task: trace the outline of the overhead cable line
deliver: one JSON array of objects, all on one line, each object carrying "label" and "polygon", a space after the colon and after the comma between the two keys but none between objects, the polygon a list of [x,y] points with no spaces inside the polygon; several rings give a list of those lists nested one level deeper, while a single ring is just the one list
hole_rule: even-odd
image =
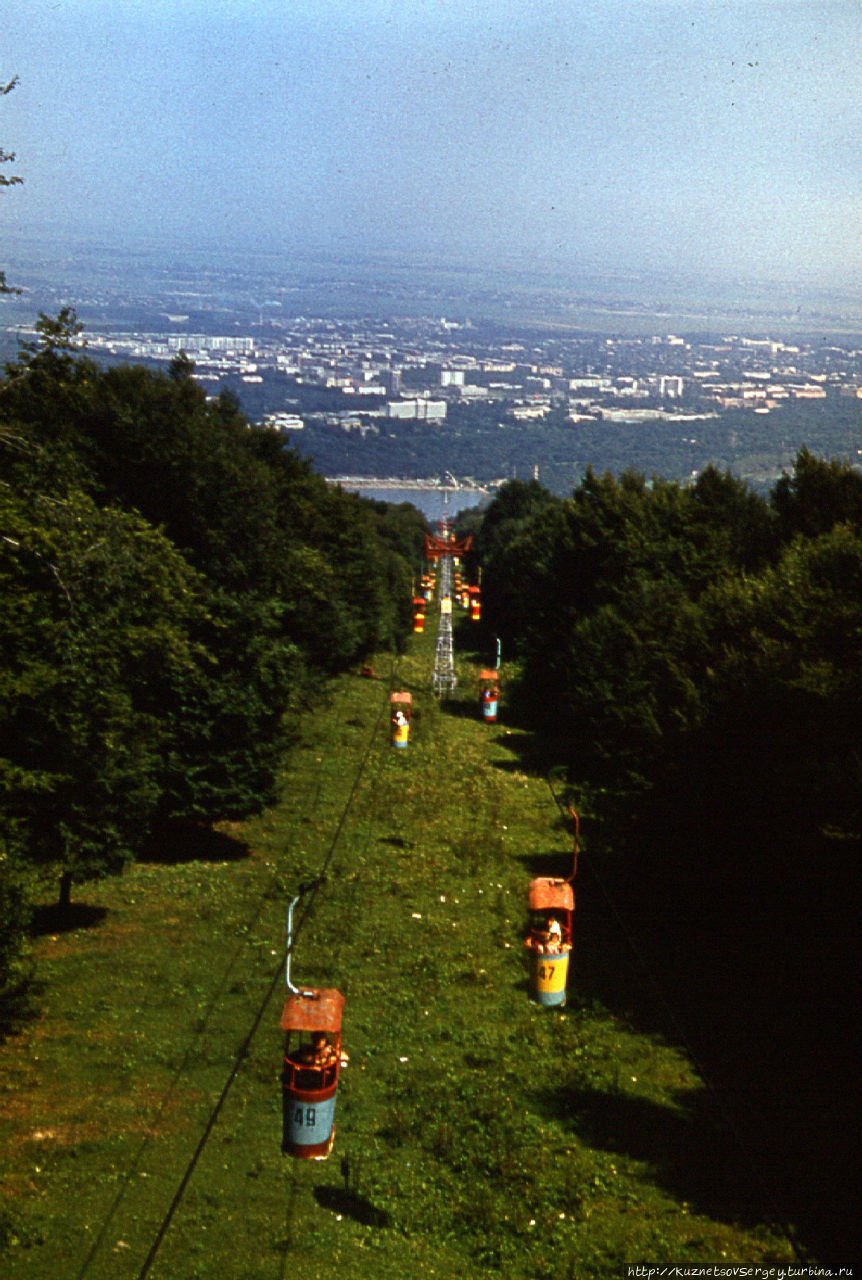
[{"label": "overhead cable line", "polygon": [[[125,1176],[76,1275],[76,1280],[84,1280],[101,1248],[108,1230],[129,1189],[153,1138],[153,1134],[192,1058],[195,1049],[203,1037],[245,946],[247,936],[254,928],[262,915],[269,892],[280,884],[278,874],[275,870],[267,888],[261,893],[258,905],[242,931],[244,935],[234,949],[201,1017],[197,1022],[195,1033],[187,1045],[172,1075],[156,1110],[148,1132],[143,1139],[125,1172]],[[306,809],[309,816],[315,812],[320,801],[323,783],[323,769],[317,771],[314,788]]]},{"label": "overhead cable line", "polygon": [[[380,724],[388,705],[388,692],[379,709],[370,735],[361,757],[337,825],[322,863],[314,879],[301,885],[302,911],[292,931],[290,943],[283,948],[276,968],[254,1017],[250,1028],[236,1052],[233,1063],[221,1092],[209,1115],[198,1143],[189,1161],[159,1226],[150,1249],[138,1274],[137,1280],[146,1280],[157,1257],[175,1215],[181,1204],[195,1170],[242,1065],[248,1055],[253,1040],[276,989],[283,977],[289,956],[295,948],[300,931],[311,915],[317,894],[324,883],[378,734]],[[395,679],[396,669],[394,665],[391,680]]]}]

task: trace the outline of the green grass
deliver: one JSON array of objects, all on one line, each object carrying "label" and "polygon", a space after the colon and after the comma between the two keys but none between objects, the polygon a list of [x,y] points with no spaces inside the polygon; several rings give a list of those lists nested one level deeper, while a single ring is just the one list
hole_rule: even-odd
[{"label": "green grass", "polygon": [[[473,1276],[602,1278],[624,1274],[625,1263],[756,1265],[792,1260],[782,1232],[752,1214],[739,1190],[736,1156],[719,1134],[720,1119],[684,1050],[615,1016],[595,1000],[588,977],[609,943],[591,929],[590,902],[580,895],[569,1005],[562,1012],[529,1003],[523,943],[526,887],[530,876],[565,866],[571,843],[545,781],[522,772],[519,735],[472,714],[477,668],[459,658],[461,704],[440,708],[429,692],[434,636],[432,627],[400,661],[395,686],[411,689],[417,714],[407,752],[390,749],[386,714],[391,658],[377,659],[378,680],[345,676],[307,721],[285,772],[283,803],[192,860],[139,863],[118,880],[83,887],[78,899],[107,912],[97,924],[41,938],[37,946],[44,989],[42,1017],[0,1048],[1,1273],[8,1280],[26,1277],[137,1278],[280,963],[287,898],[331,856],[330,874],[302,928],[293,973],[303,985],[338,986],[346,995],[344,1034],[350,1061],[339,1090],[335,1149],[327,1163],[292,1161],[280,1155],[280,982],[269,1002],[149,1272],[170,1280],[344,1277]],[[355,796],[333,852],[333,840],[353,785]]]}]

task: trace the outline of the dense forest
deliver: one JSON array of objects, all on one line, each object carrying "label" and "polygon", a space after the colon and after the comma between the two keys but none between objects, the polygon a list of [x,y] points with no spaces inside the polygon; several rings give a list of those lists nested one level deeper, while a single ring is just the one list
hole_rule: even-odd
[{"label": "dense forest", "polygon": [[[812,963],[800,980],[832,1001],[844,978],[841,932],[851,926],[845,910],[855,884],[862,819],[860,780],[862,749],[862,476],[843,462],[827,461],[805,451],[765,498],[727,474],[709,468],[689,487],[632,473],[588,475],[569,498],[556,498],[536,482],[509,482],[483,516],[465,512],[461,527],[476,529],[475,555],[482,569],[484,623],[518,670],[509,690],[510,713],[534,728],[544,761],[576,782],[583,801],[608,832],[621,864],[637,885],[687,886],[703,912],[702,894],[710,884],[723,902],[731,885],[741,900],[725,906],[753,916],[778,939],[783,910],[803,911],[807,891],[820,935],[811,956],[794,934],[794,966],[805,953]],[[839,969],[825,978],[827,955]]]},{"label": "dense forest", "polygon": [[291,722],[320,680],[379,649],[399,649],[411,627],[411,581],[419,565],[425,524],[416,508],[373,503],[328,486],[272,432],[250,426],[229,394],[208,402],[182,356],[163,374],[132,365],[102,370],[76,350],[77,323],[73,312],[39,320],[39,339],[6,369],[0,388],[0,850],[0,997],[7,1022],[25,998],[27,979],[22,946],[35,887],[54,882],[60,905],[68,904],[74,884],[118,869],[160,831],[247,817],[269,803]]},{"label": "dense forest", "polygon": [[[465,512],[459,532],[474,531],[482,575],[485,651],[498,636],[509,660],[508,715],[534,728],[539,762],[574,784],[601,856],[601,881],[592,888],[621,911],[647,964],[683,1010],[688,1043],[716,1081],[744,1079],[757,1098],[758,1156],[790,1165],[799,1197],[840,1239],[852,1216],[841,1186],[856,1165],[857,1035],[847,993],[860,960],[856,908],[862,816],[862,476],[847,465],[800,452],[792,469],[762,498],[730,475],[708,468],[691,487],[624,473],[587,476],[569,498],[557,498],[536,482],[509,482],[483,517]],[[812,1186],[812,1169],[829,1168],[829,1194]],[[625,977],[606,974],[608,999],[618,999]]]},{"label": "dense forest", "polygon": [[[486,624],[523,665],[517,701],[574,776],[604,794],[642,795],[683,781],[690,787],[696,760],[716,793],[765,792],[795,827],[804,810],[807,823],[857,830],[859,819],[860,696],[859,637],[862,632],[862,475],[839,462],[824,461],[805,451],[765,499],[728,475],[709,468],[689,487],[630,473],[598,476],[590,471],[569,499],[557,499],[536,482],[507,484],[479,524],[475,553],[482,566]],[[739,748],[748,755],[739,777]]]}]

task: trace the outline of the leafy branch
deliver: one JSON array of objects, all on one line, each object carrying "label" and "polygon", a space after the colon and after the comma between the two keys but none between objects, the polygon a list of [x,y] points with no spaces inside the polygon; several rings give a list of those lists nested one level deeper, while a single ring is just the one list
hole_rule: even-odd
[{"label": "leafy branch", "polygon": [[[8,187],[23,184],[23,178],[18,175],[7,175],[0,173],[0,187]],[[5,271],[0,271],[0,294],[20,294],[22,290],[7,284]],[[14,76],[10,81],[0,86],[0,97],[4,97],[12,91],[18,84],[18,77]],[[15,162],[15,152],[8,152],[0,146],[0,165]]]}]

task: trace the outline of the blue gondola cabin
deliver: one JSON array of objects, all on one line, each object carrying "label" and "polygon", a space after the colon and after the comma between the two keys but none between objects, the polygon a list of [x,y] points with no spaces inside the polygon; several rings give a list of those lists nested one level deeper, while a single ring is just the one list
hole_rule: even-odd
[{"label": "blue gondola cabin", "polygon": [[483,721],[487,723],[496,723],[498,715],[499,693],[499,675],[497,671],[492,669],[482,669],[480,673],[480,708]]},{"label": "blue gondola cabin", "polygon": [[284,1060],[282,1073],[283,1113],[282,1152],[295,1157],[323,1160],[327,1157],[333,1145],[335,1130],[335,1108],[340,1069],[347,1060],[341,1049],[341,1026],[344,997],[338,990],[324,989],[291,994],[284,1006],[280,1025],[285,1034]]}]

